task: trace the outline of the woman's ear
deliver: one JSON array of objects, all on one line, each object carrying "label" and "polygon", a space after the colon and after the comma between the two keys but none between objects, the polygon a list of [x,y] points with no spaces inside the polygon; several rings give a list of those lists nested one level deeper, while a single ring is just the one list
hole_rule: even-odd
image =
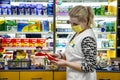
[{"label": "woman's ear", "polygon": [[80,23],[81,27],[85,29],[87,27],[86,22],[82,22]]}]

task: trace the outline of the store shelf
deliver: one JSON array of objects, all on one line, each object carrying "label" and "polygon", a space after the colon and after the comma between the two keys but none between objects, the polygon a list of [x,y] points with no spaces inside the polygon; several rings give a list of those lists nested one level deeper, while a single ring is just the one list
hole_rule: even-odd
[{"label": "store shelf", "polygon": [[[116,20],[116,16],[108,15],[96,15],[94,19],[95,20]],[[69,16],[68,15],[64,16],[59,16],[59,15],[55,18],[58,20],[69,20]]]},{"label": "store shelf", "polygon": [[42,4],[47,5],[48,2],[37,2],[33,1],[35,2],[11,2],[11,5],[17,5],[25,3],[26,4]]},{"label": "store shelf", "polygon": [[104,5],[108,5],[108,2],[64,2],[60,5],[65,6],[67,6],[65,5],[70,6],[70,5],[74,6],[78,5],[82,5],[87,6],[85,5],[90,6],[95,6]]},{"label": "store shelf", "polygon": [[74,32],[55,32],[58,34],[74,34]]},{"label": "store shelf", "polygon": [[6,20],[32,20],[30,19],[35,20],[53,20],[53,16],[41,15],[0,15],[0,17],[5,17]]},{"label": "store shelf", "polygon": [[[102,51],[111,50],[115,50],[115,48],[99,48],[97,50],[101,51],[104,50]],[[57,50],[64,50],[66,48],[64,47],[57,47]]]},{"label": "store shelf", "polygon": [[115,48],[99,48],[96,50],[115,50]]},{"label": "store shelf", "polygon": [[[93,32],[96,34],[107,34],[105,35],[110,34],[116,34],[116,32]],[[57,32],[57,34],[73,34],[75,32]]]},{"label": "store shelf", "polygon": [[4,32],[0,31],[0,34],[53,34],[53,32],[6,32],[2,31]]},{"label": "store shelf", "polygon": [[93,32],[96,34],[116,34],[116,32]]},{"label": "store shelf", "polygon": [[56,24],[56,28],[71,28],[71,24]]},{"label": "store shelf", "polygon": [[[35,47],[4,47],[5,50],[35,50],[37,48]],[[48,50],[46,51],[50,50],[53,50],[53,48],[43,48],[43,50]]]}]

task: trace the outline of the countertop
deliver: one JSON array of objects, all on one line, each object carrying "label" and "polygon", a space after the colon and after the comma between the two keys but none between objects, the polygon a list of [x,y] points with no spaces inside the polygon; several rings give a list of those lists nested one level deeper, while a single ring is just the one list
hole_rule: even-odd
[{"label": "countertop", "polygon": [[[0,72],[18,72],[31,71],[29,72],[34,71],[38,71],[36,72],[43,71],[66,71],[64,70],[49,70],[37,69],[11,69],[7,70],[0,70]],[[110,70],[112,71],[104,70],[96,70],[96,72],[119,72],[120,74],[120,70]]]}]

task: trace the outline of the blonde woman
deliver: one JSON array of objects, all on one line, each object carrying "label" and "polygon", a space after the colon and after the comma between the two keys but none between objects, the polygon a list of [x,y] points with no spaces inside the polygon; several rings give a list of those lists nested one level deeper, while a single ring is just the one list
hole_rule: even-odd
[{"label": "blonde woman", "polygon": [[[97,48],[96,39],[92,29],[91,28],[92,23],[93,25],[93,21],[94,15],[91,7],[78,5],[78,6],[73,7],[69,13],[70,21],[72,30],[75,32],[74,36],[72,37],[67,45],[64,53],[56,54],[55,54],[51,56],[56,57],[57,61],[52,61],[54,62],[59,66],[66,66],[67,68],[66,73],[67,71],[67,80],[96,80],[96,69],[95,71],[96,65],[96,56]],[[66,58],[66,60],[65,60],[61,58]]]}]

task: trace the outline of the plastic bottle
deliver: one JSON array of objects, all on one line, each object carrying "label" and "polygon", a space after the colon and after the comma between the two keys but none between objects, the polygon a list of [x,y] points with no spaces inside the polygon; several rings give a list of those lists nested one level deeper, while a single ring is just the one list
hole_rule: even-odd
[{"label": "plastic bottle", "polygon": [[50,21],[47,20],[43,21],[42,28],[44,32],[48,32],[49,30],[49,22]]},{"label": "plastic bottle", "polygon": [[105,6],[103,5],[101,5],[101,12],[100,10],[101,14],[101,15],[105,15]]},{"label": "plastic bottle", "polygon": [[109,47],[112,48],[114,47],[114,40],[110,39],[112,40],[109,40]]}]

